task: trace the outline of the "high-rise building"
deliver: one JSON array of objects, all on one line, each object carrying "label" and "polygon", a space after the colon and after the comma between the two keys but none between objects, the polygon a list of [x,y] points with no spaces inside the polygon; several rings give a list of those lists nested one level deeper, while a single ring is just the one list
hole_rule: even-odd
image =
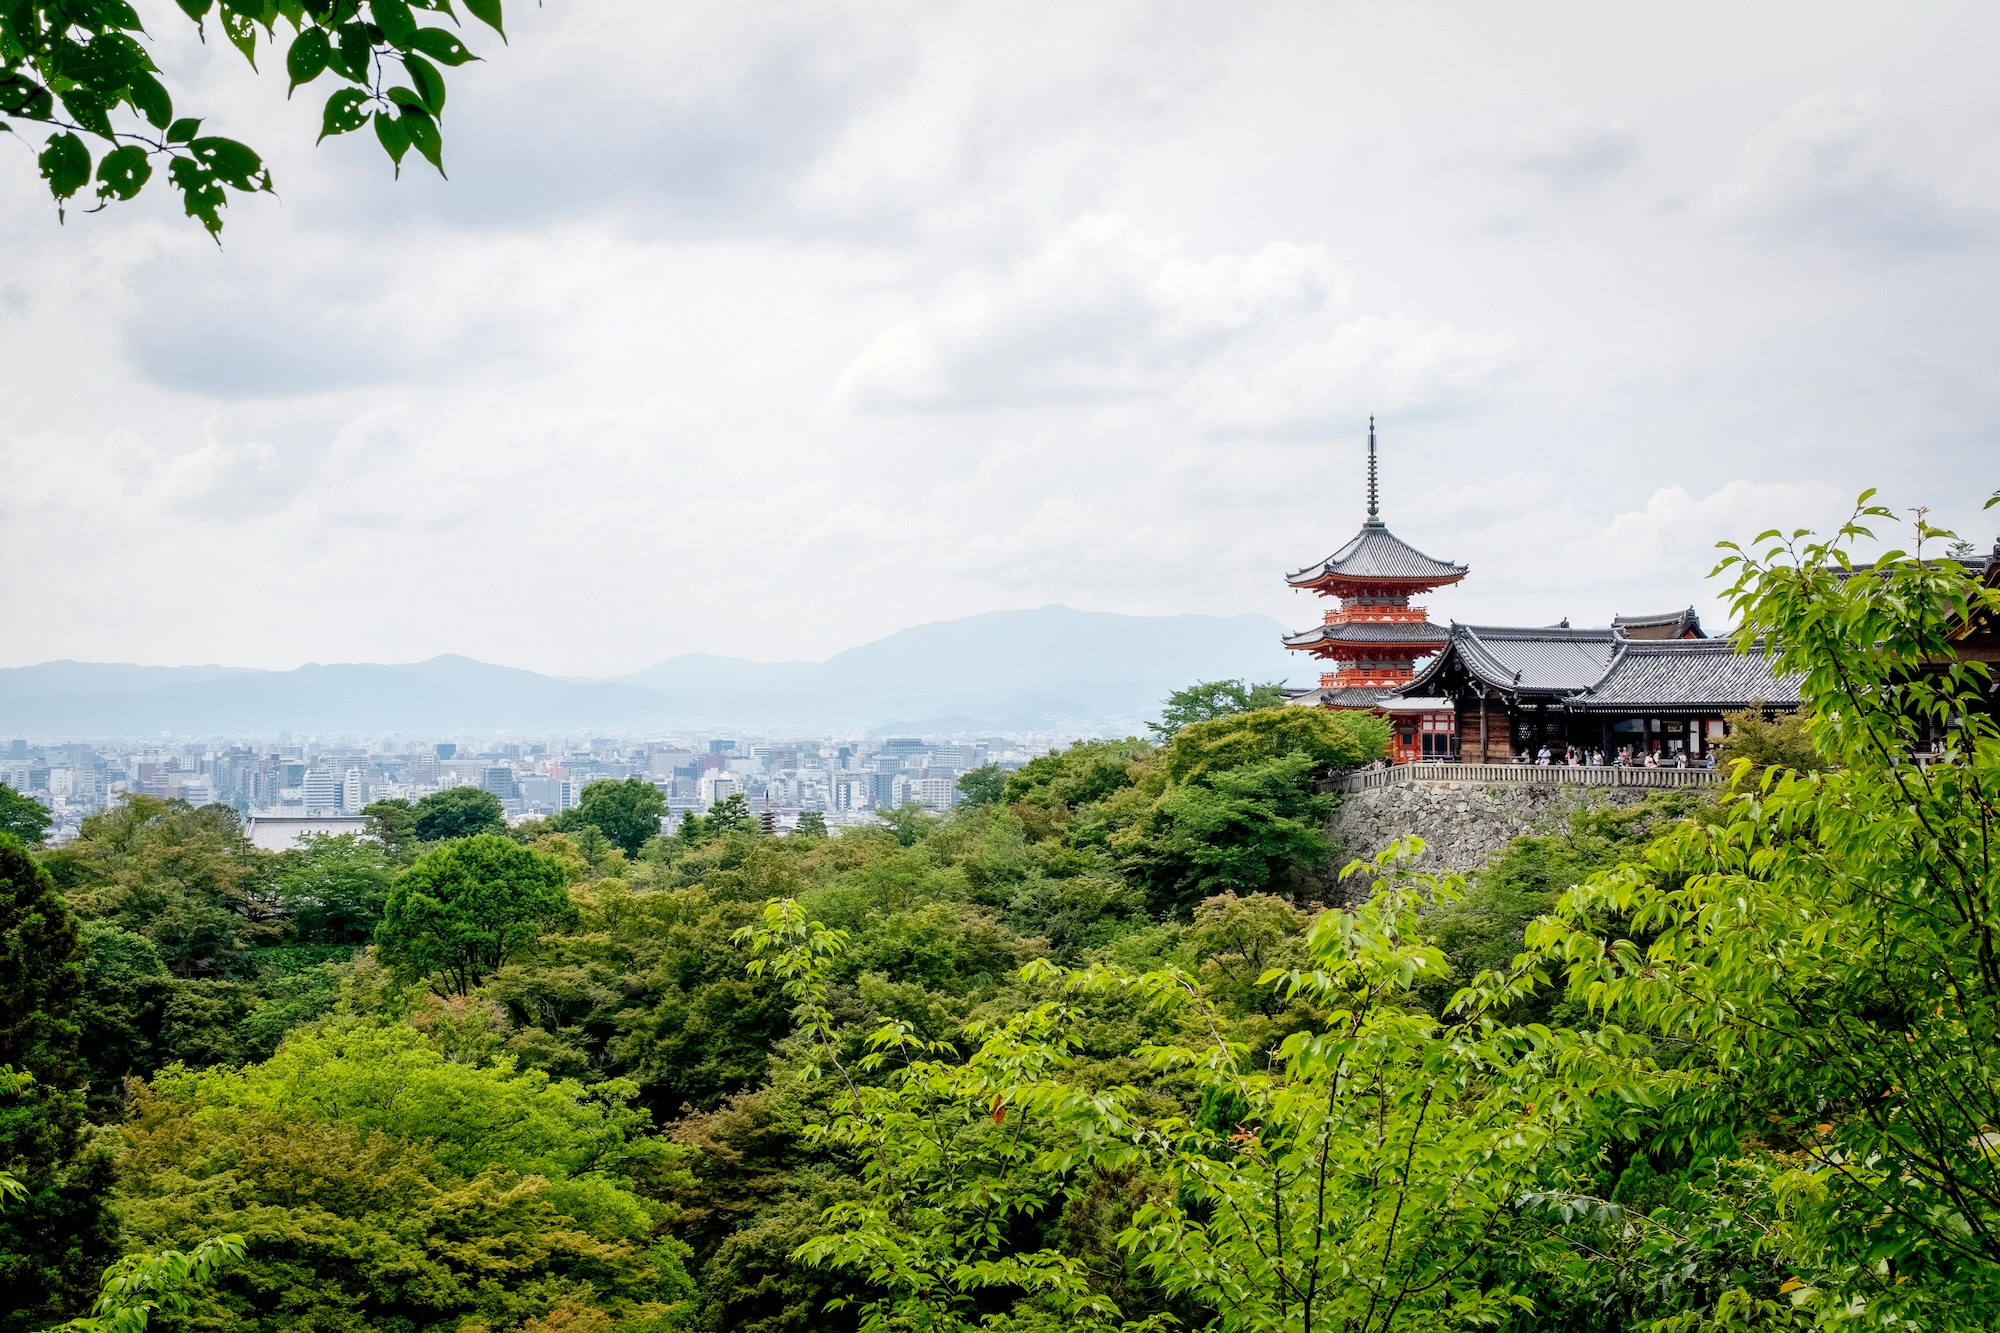
[{"label": "high-rise building", "polygon": [[359,813],[367,801],[367,794],[361,771],[356,767],[350,767],[346,772],[343,783],[342,810],[347,813]]},{"label": "high-rise building", "polygon": [[710,808],[732,795],[742,793],[743,787],[741,779],[735,775],[720,771],[710,770],[698,781],[697,800],[704,809]]},{"label": "high-rise building", "polygon": [[482,766],[477,784],[481,789],[489,792],[504,801],[518,799],[519,793],[511,766],[501,765]]},{"label": "high-rise building", "polygon": [[322,768],[311,768],[304,773],[301,785],[304,804],[309,812],[332,812],[341,809],[341,784],[330,770]]}]

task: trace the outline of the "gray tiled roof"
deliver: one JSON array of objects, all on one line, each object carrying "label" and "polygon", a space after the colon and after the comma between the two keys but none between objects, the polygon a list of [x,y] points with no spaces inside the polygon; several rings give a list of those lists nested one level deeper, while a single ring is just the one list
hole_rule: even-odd
[{"label": "gray tiled roof", "polygon": [[1282,641],[1287,648],[1313,647],[1322,644],[1408,644],[1414,647],[1440,647],[1448,640],[1448,632],[1445,627],[1426,622],[1396,621],[1346,622],[1317,626],[1285,636]]},{"label": "gray tiled roof", "polygon": [[1614,615],[1612,622],[1614,628],[1629,631],[1671,629],[1675,631],[1675,636],[1692,631],[1697,637],[1701,636],[1699,616],[1692,606],[1681,610],[1649,615]]},{"label": "gray tiled roof", "polygon": [[1739,655],[1730,639],[1624,641],[1601,680],[1566,701],[1571,708],[1589,711],[1698,708],[1719,710],[1744,707],[1757,702],[1786,707],[1799,705],[1801,676],[1776,674],[1760,642],[1753,651]]},{"label": "gray tiled roof", "polygon": [[1422,670],[1404,692],[1421,694],[1447,661],[1456,659],[1469,674],[1496,688],[1541,693],[1567,693],[1593,686],[1604,674],[1621,639],[1609,627],[1578,629],[1471,626],[1454,623],[1450,628],[1450,648]]},{"label": "gray tiled roof", "polygon": [[1456,580],[1465,576],[1469,567],[1437,560],[1407,545],[1376,521],[1364,525],[1356,536],[1325,560],[1288,576],[1288,582],[1294,585],[1308,584],[1328,575],[1389,580]]},{"label": "gray tiled roof", "polygon": [[1378,687],[1315,687],[1289,693],[1290,702],[1301,705],[1352,708],[1373,708],[1387,698],[1394,698],[1390,690]]}]

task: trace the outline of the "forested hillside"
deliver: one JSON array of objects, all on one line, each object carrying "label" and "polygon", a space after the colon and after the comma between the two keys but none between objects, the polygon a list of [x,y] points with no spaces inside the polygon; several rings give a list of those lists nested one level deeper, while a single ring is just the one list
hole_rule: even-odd
[{"label": "forested hillside", "polygon": [[58,849],[1,845],[0,1167],[20,1184],[0,1205],[0,1284],[13,1298],[5,1327],[31,1330],[88,1311],[105,1264],[129,1256],[102,1312],[151,1293],[171,1329],[597,1333],[612,1330],[1582,1329],[1991,1328],[2000,1316],[1999,958],[1990,831],[2000,808],[2000,757],[1981,667],[1949,664],[1948,628],[2000,603],[1955,563],[1893,558],[1873,578],[1846,577],[1835,545],[1743,559],[1738,610],[1808,676],[1812,709],[1780,747],[1746,732],[1736,789],[1614,811],[1581,803],[1466,882],[1412,873],[1409,845],[1342,871],[1317,779],[1381,753],[1380,721],[1192,691],[1157,741],[1091,742],[964,782],[969,803],[945,819],[905,807],[873,829],[764,838],[738,799],[667,839],[647,836],[644,785],[594,788],[582,811],[509,830],[477,792],[373,808],[375,833],[272,856],[246,845],[229,811],[134,798]]}]

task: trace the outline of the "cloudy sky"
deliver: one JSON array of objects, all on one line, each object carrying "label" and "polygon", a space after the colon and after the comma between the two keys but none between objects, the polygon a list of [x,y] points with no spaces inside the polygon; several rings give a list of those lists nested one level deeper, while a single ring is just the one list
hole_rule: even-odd
[{"label": "cloudy sky", "polygon": [[2000,481],[2000,83],[1991,74],[2000,10],[1969,4],[1158,3],[702,3],[572,0],[510,6],[511,46],[474,34],[489,62],[456,72],[445,122],[447,183],[419,165],[396,183],[372,141],[311,143],[327,83],[291,102],[154,1],[147,12],[181,105],[267,153],[280,194],[236,203],[220,251],[163,194],[58,227],[20,140],[0,137],[0,666],[59,658],[289,667],[308,660],[413,660],[448,651],[551,672],[607,676],[689,650],[812,659],[925,620],[1048,603],[1139,613],[1260,611],[1302,626],[1320,610],[1282,580],[1348,538],[1361,516],[1365,417],[1380,418],[1386,518],[1405,540],[1473,571],[1431,604],[1437,618],[1541,624],[1696,603],[1715,622],[1712,543],[1772,526],[1835,521],[1864,485],[1990,542],[1999,519],[1978,506]]}]

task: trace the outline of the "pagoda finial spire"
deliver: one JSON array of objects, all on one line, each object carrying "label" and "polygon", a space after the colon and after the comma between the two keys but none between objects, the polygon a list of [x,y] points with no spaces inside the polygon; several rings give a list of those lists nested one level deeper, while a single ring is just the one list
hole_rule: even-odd
[{"label": "pagoda finial spire", "polygon": [[1379,500],[1377,472],[1375,420],[1372,414],[1369,419],[1368,452],[1367,526],[1383,526],[1379,513]]}]

